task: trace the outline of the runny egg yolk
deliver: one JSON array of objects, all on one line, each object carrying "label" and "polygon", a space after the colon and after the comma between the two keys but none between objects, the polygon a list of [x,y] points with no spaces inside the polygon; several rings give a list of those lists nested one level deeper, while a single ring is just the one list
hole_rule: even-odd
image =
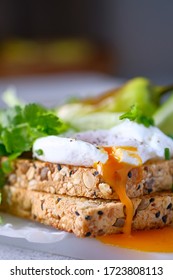
[{"label": "runny egg yolk", "polygon": [[133,163],[134,157],[137,162],[138,166],[142,165],[142,161],[140,157],[137,152],[137,148],[135,147],[104,147],[104,151],[108,153],[108,159],[105,164],[100,162],[96,164],[96,166],[97,170],[101,173],[103,178],[105,182],[111,186],[118,196],[120,200],[125,207],[126,218],[125,223],[123,229],[122,228],[123,233],[130,234],[131,230],[131,226],[133,217],[133,205],[130,199],[127,195],[126,193],[126,189],[127,177],[129,172],[134,166],[134,164],[132,164],[125,162],[121,161],[121,153],[116,153],[116,152],[119,148],[122,152],[124,150],[132,160]]},{"label": "runny egg yolk", "polygon": [[[108,160],[104,163],[99,162],[95,166],[102,175],[105,182],[111,186],[117,194],[120,200],[125,206],[125,211],[126,217],[125,224],[122,230],[123,234],[114,234],[102,236],[97,237],[98,240],[104,243],[111,245],[123,247],[130,249],[134,249],[142,251],[155,252],[173,253],[173,242],[169,241],[173,239],[173,227],[167,227],[160,229],[143,230],[135,231],[131,232],[131,226],[134,212],[132,203],[126,193],[126,188],[127,178],[129,171],[135,166],[121,161],[121,157],[117,156],[116,149],[118,148],[112,147],[104,147],[104,151],[108,153]],[[135,157],[139,166],[143,165],[140,157],[137,152],[137,149],[132,147],[120,147],[129,153],[127,154],[133,158]],[[141,177],[140,168],[139,171],[138,179],[140,182],[142,175]],[[118,153],[119,156],[122,153]]]},{"label": "runny egg yolk", "polygon": [[173,228],[171,227],[163,227],[165,228],[155,229],[145,230],[133,231],[130,235],[124,234],[114,234],[96,237],[98,238],[96,239],[106,244],[123,247],[125,248],[148,252],[172,253],[173,253]]}]

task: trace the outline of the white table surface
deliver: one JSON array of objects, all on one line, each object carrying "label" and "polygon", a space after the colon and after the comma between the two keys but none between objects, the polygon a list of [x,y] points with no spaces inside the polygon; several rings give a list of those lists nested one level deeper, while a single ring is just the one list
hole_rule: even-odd
[{"label": "white table surface", "polygon": [[[79,95],[84,96],[88,95],[97,94],[114,87],[121,82],[121,80],[110,77],[103,75],[93,73],[89,74],[58,75],[38,77],[12,78],[0,79],[0,96],[1,98],[3,92],[10,86],[15,86],[18,96],[22,98],[28,102],[40,102],[49,106],[54,106],[55,102],[62,102],[71,95],[74,96]],[[12,241],[11,244],[1,237],[0,238],[0,259],[11,260],[17,259],[21,260],[22,259],[41,259],[68,260],[73,259],[67,256],[59,255],[55,253],[42,252],[38,249],[34,250],[32,245],[32,249],[24,248],[20,248],[20,242],[15,245]],[[0,107],[5,105],[0,98]]]},{"label": "white table surface", "polygon": [[0,260],[41,260],[39,259],[46,260],[71,260],[75,258],[73,258],[67,257],[50,253],[48,253],[32,250],[34,249],[28,249],[22,248],[0,243]]}]

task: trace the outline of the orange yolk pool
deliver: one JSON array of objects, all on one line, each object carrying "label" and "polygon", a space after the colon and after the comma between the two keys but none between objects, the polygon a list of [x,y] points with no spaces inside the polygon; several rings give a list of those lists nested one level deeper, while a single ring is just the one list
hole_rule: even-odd
[{"label": "orange yolk pool", "polygon": [[106,244],[123,247],[130,249],[140,250],[141,251],[154,252],[169,253],[173,253],[173,228],[171,227],[164,227],[166,228],[159,229],[145,230],[135,231],[130,234],[115,234],[104,236],[97,237],[98,240]]},{"label": "orange yolk pool", "polygon": [[[97,237],[97,239],[104,243],[112,245],[117,246],[144,251],[153,252],[164,252],[168,253],[173,252],[173,228],[167,227],[160,229],[145,230],[135,231],[131,232],[131,227],[133,216],[133,205],[130,199],[126,193],[126,186],[128,173],[134,166],[130,164],[122,162],[115,156],[115,148],[111,147],[104,147],[104,149],[108,154],[108,160],[104,164],[100,162],[96,164],[96,168],[100,171],[105,182],[111,186],[117,194],[121,202],[125,205],[126,213],[126,219],[125,224],[122,230],[124,234],[115,234],[104,236]],[[128,152],[131,157],[136,157],[140,167],[142,163],[140,156],[137,154],[133,153],[137,149],[133,147],[120,147]],[[142,178],[138,178],[139,182]]]}]

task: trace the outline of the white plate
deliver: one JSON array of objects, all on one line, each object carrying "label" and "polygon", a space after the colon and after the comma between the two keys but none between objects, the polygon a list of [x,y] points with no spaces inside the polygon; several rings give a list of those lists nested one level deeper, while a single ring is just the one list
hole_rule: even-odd
[{"label": "white plate", "polygon": [[[1,213],[4,224],[0,226],[0,242],[21,247],[22,248],[28,248],[32,249],[80,259],[151,259],[173,259],[173,254],[148,253],[111,246],[102,243],[95,239],[87,238],[77,238],[72,234],[67,233],[50,228],[34,222],[28,222],[28,220],[17,218],[7,214]],[[52,106],[61,102],[71,95],[75,96],[78,95],[83,96],[97,94],[114,87],[120,84],[124,80],[120,79],[116,79],[102,75],[98,75],[94,74],[90,75],[76,75],[51,76],[36,78],[13,79],[0,80],[0,94],[10,86],[15,86],[19,96],[28,102],[39,102],[47,105]],[[4,105],[1,100],[0,105]]]},{"label": "white plate", "polygon": [[38,223],[31,222],[27,220],[18,218],[4,213],[0,213],[1,217],[3,218],[4,224],[0,226],[0,242],[25,248],[47,252],[79,259],[97,259],[106,260],[117,259],[121,260],[126,259],[130,260],[143,259],[173,259],[173,254],[149,253],[126,249],[114,246],[110,246],[102,243],[95,239],[87,238],[77,238],[73,234],[60,231],[41,225]]}]

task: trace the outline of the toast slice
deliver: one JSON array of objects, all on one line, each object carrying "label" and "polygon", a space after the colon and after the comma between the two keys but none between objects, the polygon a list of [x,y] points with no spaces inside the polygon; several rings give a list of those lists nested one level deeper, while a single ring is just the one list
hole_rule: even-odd
[{"label": "toast slice", "polygon": [[[6,185],[2,191],[3,198],[2,201],[1,210],[23,218],[30,219],[53,227],[60,230],[64,230],[68,232],[72,232],[79,237],[84,237],[88,236],[95,237],[101,235],[121,232],[126,218],[126,210],[124,205],[120,201],[116,200],[92,199],[66,196],[24,189]],[[173,225],[173,193],[169,192],[161,192],[131,199],[134,207],[132,225],[132,230],[139,230],[155,228],[161,228],[167,225]]]},{"label": "toast slice", "polygon": [[[8,176],[8,185],[29,190],[33,190],[43,192],[54,194],[63,195],[92,198],[114,199],[118,198],[116,193],[111,186],[105,183],[102,177],[95,168],[81,167],[56,164],[29,159],[17,159],[14,164],[14,171]],[[131,198],[139,197],[147,194],[151,194],[157,192],[172,190],[173,180],[173,160],[149,162],[140,167],[132,169],[128,174],[126,189],[127,196]]]}]

